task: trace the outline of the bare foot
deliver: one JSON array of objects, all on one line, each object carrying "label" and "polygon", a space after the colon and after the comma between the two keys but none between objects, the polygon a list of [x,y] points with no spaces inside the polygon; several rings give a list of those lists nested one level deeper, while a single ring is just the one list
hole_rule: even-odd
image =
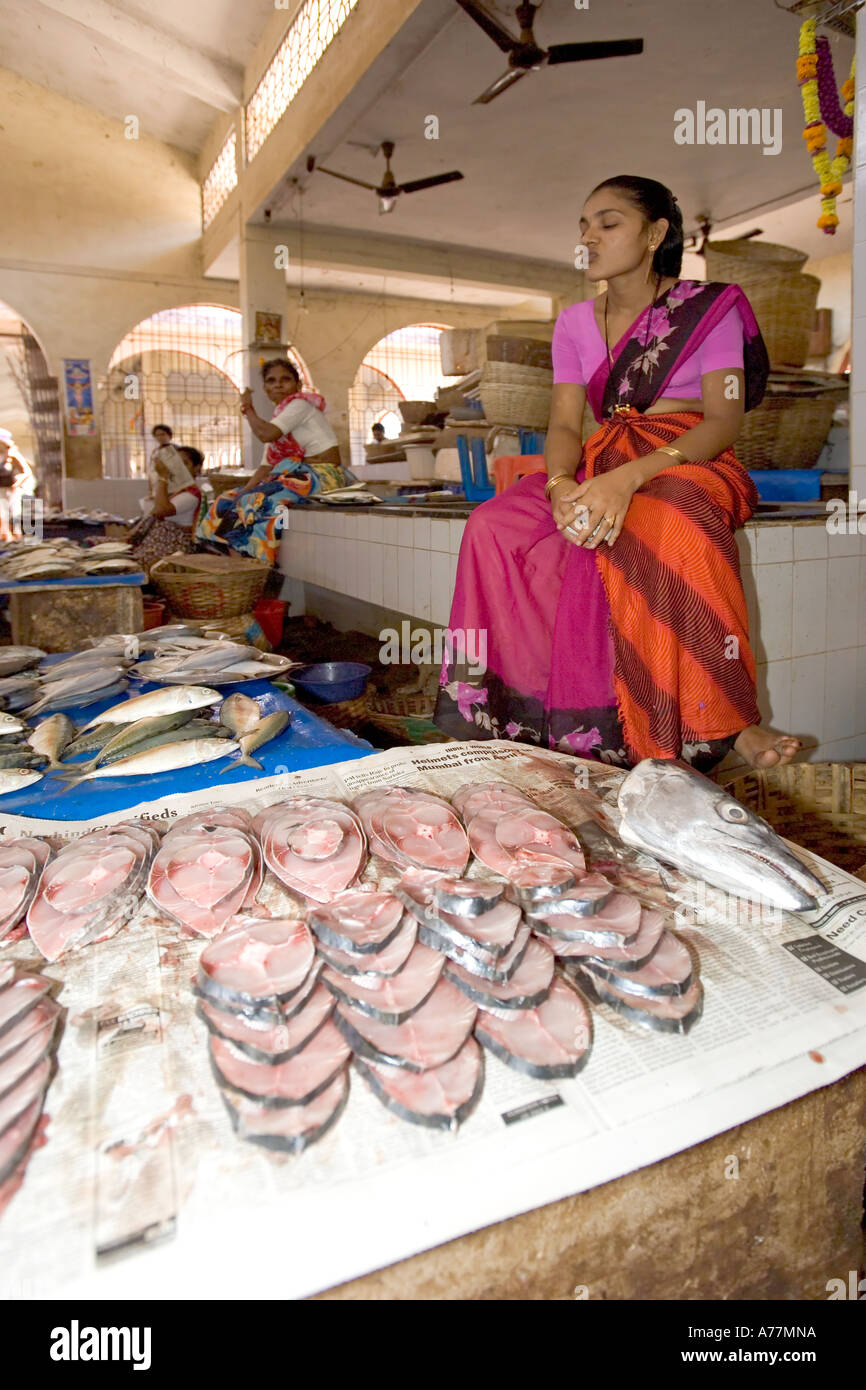
[{"label": "bare foot", "polygon": [[790,763],[801,746],[800,740],[790,735],[779,735],[758,726],[750,726],[741,732],[733,747],[750,766],[761,769],[777,765]]}]

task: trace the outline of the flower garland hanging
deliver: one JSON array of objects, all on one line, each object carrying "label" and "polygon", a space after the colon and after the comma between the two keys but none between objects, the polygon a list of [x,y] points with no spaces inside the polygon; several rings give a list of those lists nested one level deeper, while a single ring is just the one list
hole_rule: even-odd
[{"label": "flower garland hanging", "polygon": [[[852,59],[851,75],[841,88],[844,110],[840,109],[829,43],[825,38],[816,39],[817,20],[808,18],[801,25],[798,51],[797,74],[801,90],[806,125],[803,133],[820,185],[822,212],[816,224],[827,234],[833,235],[839,222],[836,210],[836,198],[842,191],[842,179],[850,166],[853,149],[853,121],[855,90],[855,63]],[[835,158],[831,161],[826,146],[827,126],[838,137]]]}]

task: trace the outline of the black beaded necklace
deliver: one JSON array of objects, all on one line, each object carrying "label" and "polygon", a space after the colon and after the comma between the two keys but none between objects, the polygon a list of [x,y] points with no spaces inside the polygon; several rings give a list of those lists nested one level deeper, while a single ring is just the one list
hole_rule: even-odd
[{"label": "black beaded necklace", "polygon": [[[644,356],[647,352],[649,347],[649,335],[653,320],[653,315],[657,303],[662,277],[658,272],[655,278],[655,290],[647,317],[647,322],[643,348]],[[605,294],[604,317],[604,337],[609,369],[608,382],[613,369],[614,363],[609,342],[608,323],[608,294],[606,290]],[[612,415],[619,409],[626,409],[626,405],[610,406],[610,414]],[[653,339],[654,344],[658,335],[654,334]]]}]

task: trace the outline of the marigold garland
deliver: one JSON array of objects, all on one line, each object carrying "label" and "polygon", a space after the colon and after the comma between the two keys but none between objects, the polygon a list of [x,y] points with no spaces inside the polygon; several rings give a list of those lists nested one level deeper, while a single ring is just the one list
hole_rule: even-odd
[{"label": "marigold garland", "polygon": [[[798,82],[801,89],[805,121],[803,137],[820,181],[821,213],[816,224],[827,234],[833,235],[839,222],[836,210],[836,197],[842,192],[842,179],[849,168],[853,151],[853,120],[856,68],[852,59],[851,75],[840,87],[845,112],[840,109],[828,40],[816,38],[817,23],[816,19],[806,19],[800,29],[797,69]],[[831,162],[826,146],[827,125],[839,136],[835,156]]]}]

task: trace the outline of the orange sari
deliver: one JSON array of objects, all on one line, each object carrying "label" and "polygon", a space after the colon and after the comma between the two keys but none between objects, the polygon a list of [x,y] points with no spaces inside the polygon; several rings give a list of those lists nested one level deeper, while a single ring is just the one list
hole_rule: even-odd
[{"label": "orange sari", "polygon": [[[755,663],[748,636],[748,622],[734,531],[752,514],[757,498],[753,482],[730,448],[715,460],[673,465],[658,474],[633,495],[621,534],[613,547],[600,546],[595,553],[610,610],[615,653],[614,686],[630,757],[678,758],[683,744],[723,740],[760,721],[755,688]],[[650,415],[624,409],[604,421],[585,446],[586,478],[591,478],[672,442],[703,419],[691,412]]]}]

